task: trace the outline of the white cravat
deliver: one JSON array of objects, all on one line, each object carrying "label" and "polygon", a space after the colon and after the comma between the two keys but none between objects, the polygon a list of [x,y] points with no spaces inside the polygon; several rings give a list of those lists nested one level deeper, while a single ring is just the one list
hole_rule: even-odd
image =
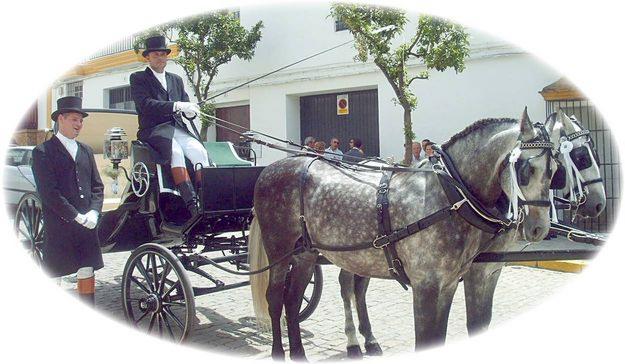
[{"label": "white cravat", "polygon": [[157,79],[161,84],[166,91],[167,89],[167,83],[166,78],[165,71],[164,71],[161,73],[156,72],[155,70],[150,67],[150,68]]},{"label": "white cravat", "polygon": [[63,135],[62,133],[58,132],[56,135],[63,145],[67,150],[72,158],[76,161],[76,157],[78,148],[77,142],[73,139],[68,138]]}]

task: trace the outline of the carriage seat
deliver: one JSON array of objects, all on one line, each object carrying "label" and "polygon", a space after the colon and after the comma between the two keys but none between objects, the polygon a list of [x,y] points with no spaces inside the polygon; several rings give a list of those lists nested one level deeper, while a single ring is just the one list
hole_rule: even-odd
[{"label": "carriage seat", "polygon": [[239,157],[234,148],[233,144],[230,142],[203,142],[204,146],[208,153],[208,154],[217,167],[233,167],[252,166],[252,162],[245,160]]},{"label": "carriage seat", "polygon": [[[171,170],[170,165],[162,165],[155,162],[156,151],[148,144],[142,141],[135,140],[132,141],[131,156],[131,162],[133,167],[138,162],[142,162],[146,165],[151,176],[157,176],[161,194],[162,193],[172,193],[176,195],[180,195],[176,189]],[[186,166],[190,173],[190,175],[193,175],[194,167],[190,161],[185,158]],[[209,151],[209,161],[210,167],[216,166],[214,162],[210,157],[211,155]]]}]

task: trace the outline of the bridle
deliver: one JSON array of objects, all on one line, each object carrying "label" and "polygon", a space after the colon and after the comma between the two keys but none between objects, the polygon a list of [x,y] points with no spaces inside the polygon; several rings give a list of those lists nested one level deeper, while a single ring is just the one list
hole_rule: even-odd
[{"label": "bridle", "polygon": [[[560,145],[555,155],[557,159],[562,154],[564,161],[564,167],[567,178],[569,182],[568,201],[575,210],[585,203],[588,191],[587,186],[592,184],[604,182],[601,177],[587,181],[580,172],[589,168],[596,164],[599,168],[599,159],[589,130],[582,127],[573,115],[570,118],[573,123],[578,126],[581,130],[569,134],[565,134],[564,125],[560,131]],[[586,136],[586,140],[578,147],[574,147],[573,141]],[[548,120],[553,119],[555,113],[548,118]]]},{"label": "bridle", "polygon": [[[509,168],[510,174],[510,188],[512,196],[510,196],[507,218],[517,221],[522,221],[524,217],[529,211],[528,206],[551,207],[551,200],[527,200],[521,190],[520,186],[528,186],[531,175],[531,167],[530,162],[532,159],[539,158],[547,154],[545,173],[551,178],[552,174],[551,164],[551,160],[554,159],[552,152],[554,145],[550,140],[544,125],[540,124],[534,124],[534,127],[539,129],[539,135],[533,139],[524,143],[519,136],[519,143],[507,156],[504,168]],[[521,159],[522,151],[529,149],[542,149],[542,152],[535,156],[530,157],[526,159]]]}]

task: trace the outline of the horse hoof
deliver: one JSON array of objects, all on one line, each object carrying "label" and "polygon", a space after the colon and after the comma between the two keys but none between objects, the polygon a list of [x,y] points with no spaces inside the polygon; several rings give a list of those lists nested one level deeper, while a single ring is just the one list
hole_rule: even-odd
[{"label": "horse hoof", "polygon": [[375,343],[370,343],[365,345],[366,353],[367,355],[372,356],[380,356],[384,353],[383,352],[381,348],[377,342],[373,342]]},{"label": "horse hoof", "polygon": [[308,361],[304,354],[299,354],[295,355],[291,355],[290,357],[292,361],[297,362],[308,362]]},{"label": "horse hoof", "polygon": [[362,359],[363,355],[361,350],[359,346],[357,345],[353,345],[355,346],[348,346],[347,349],[347,357],[351,359]]},{"label": "horse hoof", "polygon": [[284,351],[280,352],[281,351],[272,351],[271,356],[274,361],[285,361],[285,355]]}]

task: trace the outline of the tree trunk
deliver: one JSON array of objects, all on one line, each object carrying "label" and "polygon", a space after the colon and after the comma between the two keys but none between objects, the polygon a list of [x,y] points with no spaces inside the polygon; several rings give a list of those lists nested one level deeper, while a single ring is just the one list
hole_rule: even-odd
[{"label": "tree trunk", "polygon": [[207,141],[207,137],[208,125],[205,125],[203,122],[200,131],[200,137],[201,141]]},{"label": "tree trunk", "polygon": [[402,105],[404,109],[404,144],[405,148],[404,152],[403,165],[410,166],[412,162],[412,128],[411,113],[411,109],[409,105]]}]

